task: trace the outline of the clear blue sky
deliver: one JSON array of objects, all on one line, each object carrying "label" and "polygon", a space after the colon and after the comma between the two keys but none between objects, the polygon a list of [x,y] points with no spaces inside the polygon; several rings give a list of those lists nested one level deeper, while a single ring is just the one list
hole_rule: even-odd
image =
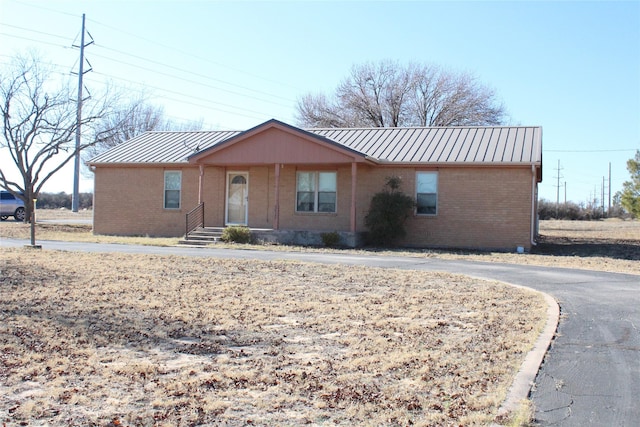
[{"label": "clear blue sky", "polygon": [[[77,69],[78,50],[70,47],[79,35],[83,12],[95,44],[85,50],[94,70],[85,76],[86,87],[98,94],[108,82],[133,94],[144,91],[175,120],[203,119],[206,129],[247,129],[273,117],[295,125],[295,101],[306,92],[332,92],[354,64],[385,59],[434,63],[459,71],[471,71],[484,83],[494,88],[510,113],[510,124],[543,126],[544,179],[539,196],[555,201],[559,160],[562,201],[566,181],[567,199],[579,202],[600,196],[603,176],[607,200],[609,161],[612,167],[611,188],[614,194],[628,177],[625,164],[640,147],[640,1],[444,2],[421,1],[401,2],[297,2],[139,1],[68,1],[0,0],[0,66],[4,67],[15,53],[34,47],[57,67],[60,79],[73,78],[69,72]],[[72,191],[72,172],[69,168],[46,187],[46,191]],[[81,190],[91,190],[91,180],[83,179]]]}]

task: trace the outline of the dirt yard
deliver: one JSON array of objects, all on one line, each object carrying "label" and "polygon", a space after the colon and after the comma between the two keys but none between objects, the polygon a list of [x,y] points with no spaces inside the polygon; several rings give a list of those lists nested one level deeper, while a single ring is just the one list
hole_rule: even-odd
[{"label": "dirt yard", "polygon": [[72,254],[47,250],[11,249],[2,254],[0,317],[0,421],[10,425],[187,426],[204,424],[245,425],[485,425],[491,422],[521,362],[544,324],[545,305],[540,295],[501,284],[458,276],[354,267],[341,267],[289,262],[267,262],[108,254]]}]

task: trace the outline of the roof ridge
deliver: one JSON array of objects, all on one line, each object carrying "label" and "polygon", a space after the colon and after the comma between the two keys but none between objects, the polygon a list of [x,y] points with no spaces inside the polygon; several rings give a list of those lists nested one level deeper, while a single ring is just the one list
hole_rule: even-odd
[{"label": "roof ridge", "polygon": [[243,132],[243,130],[149,130],[151,131],[146,131],[143,133],[202,133],[223,132]]},{"label": "roof ridge", "polygon": [[486,129],[509,128],[541,128],[541,125],[497,125],[493,126],[481,125],[473,126],[475,125],[466,125],[462,126],[410,126],[388,127],[335,127],[313,128],[303,128],[304,130],[312,132],[315,131],[325,131],[338,130],[342,131],[353,130],[394,130],[417,129]]}]

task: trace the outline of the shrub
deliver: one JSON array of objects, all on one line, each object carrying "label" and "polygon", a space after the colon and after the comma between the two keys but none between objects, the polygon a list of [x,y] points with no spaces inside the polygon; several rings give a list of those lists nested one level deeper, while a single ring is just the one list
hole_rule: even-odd
[{"label": "shrub", "polygon": [[370,244],[385,246],[391,245],[398,239],[406,235],[404,224],[406,220],[410,215],[415,205],[414,199],[400,191],[401,178],[396,176],[388,177],[384,190],[374,195],[371,202],[369,211],[365,218],[365,224],[369,231],[367,238]]},{"label": "shrub", "polygon": [[251,243],[251,233],[249,228],[240,226],[232,226],[224,229],[222,235],[221,240],[225,242],[244,243],[242,244]]},{"label": "shrub", "polygon": [[[39,209],[57,209],[62,208],[71,209],[72,205],[72,195],[64,192],[56,193],[46,193],[42,192],[38,194],[36,206]],[[92,207],[93,197],[93,193],[79,193],[79,209],[89,209]]]},{"label": "shrub", "polygon": [[597,220],[606,217],[616,217],[625,218],[625,212],[615,203],[608,212],[604,210],[602,206],[594,201],[586,203],[577,204],[573,202],[560,203],[556,207],[556,203],[544,199],[540,199],[538,205],[538,211],[539,219],[544,220],[554,219],[569,220]]},{"label": "shrub", "polygon": [[321,233],[321,236],[324,246],[329,247],[335,247],[339,245],[340,241],[340,236],[338,232],[334,231],[334,232]]}]

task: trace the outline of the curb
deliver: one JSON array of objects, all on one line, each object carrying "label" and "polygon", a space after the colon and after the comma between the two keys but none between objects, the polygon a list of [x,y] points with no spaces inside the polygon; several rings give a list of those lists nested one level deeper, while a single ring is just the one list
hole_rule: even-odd
[{"label": "curb", "polygon": [[[499,408],[495,419],[501,419],[516,411],[522,401],[528,398],[531,389],[534,384],[536,376],[554,337],[558,326],[560,311],[558,302],[551,296],[546,293],[524,286],[509,284],[509,285],[525,289],[542,294],[547,304],[547,320],[543,329],[533,347],[526,356],[508,391],[505,399]],[[500,426],[501,425],[493,422],[492,427]]]}]

